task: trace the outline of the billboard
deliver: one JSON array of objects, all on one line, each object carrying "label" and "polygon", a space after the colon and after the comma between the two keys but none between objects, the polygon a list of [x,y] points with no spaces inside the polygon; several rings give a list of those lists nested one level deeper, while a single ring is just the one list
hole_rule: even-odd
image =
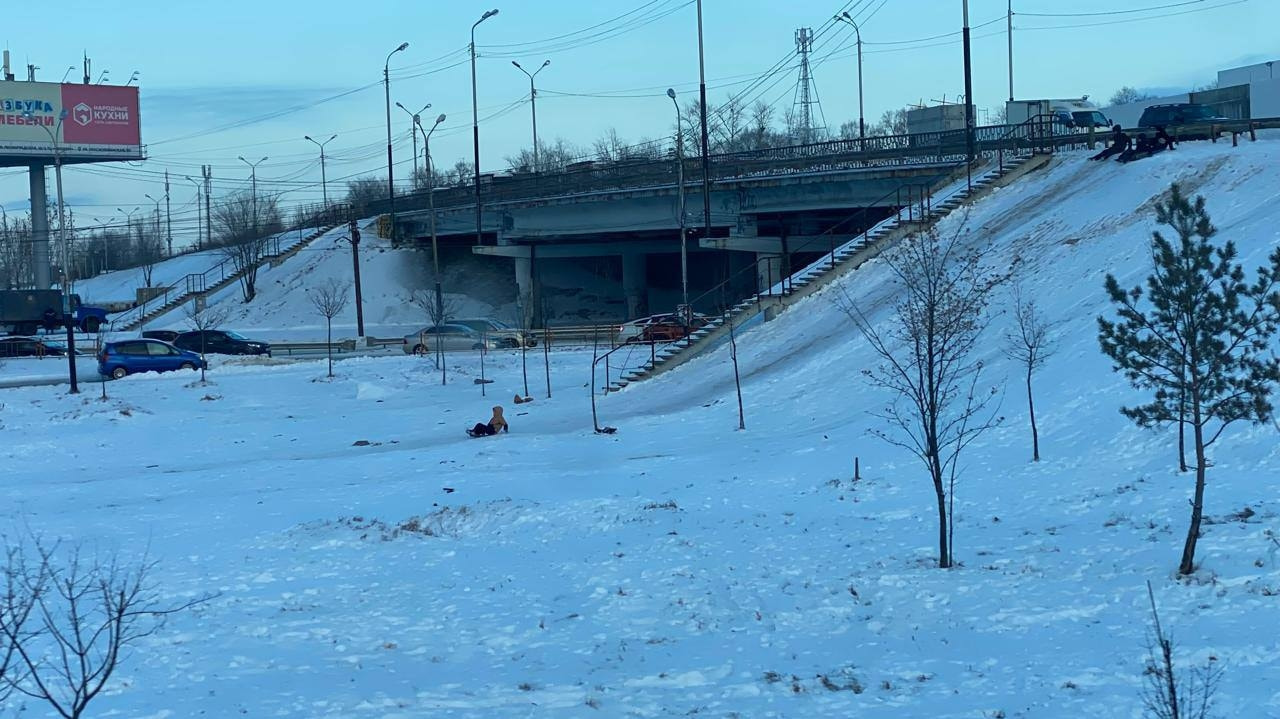
[{"label": "billboard", "polygon": [[53,162],[56,147],[65,163],[142,159],[138,87],[121,86],[0,81],[0,165],[28,164],[34,160]]}]

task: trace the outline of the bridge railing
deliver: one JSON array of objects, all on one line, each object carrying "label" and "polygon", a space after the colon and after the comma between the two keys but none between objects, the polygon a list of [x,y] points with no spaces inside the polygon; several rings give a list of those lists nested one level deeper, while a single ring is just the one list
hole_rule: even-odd
[{"label": "bridge railing", "polygon": [[[967,158],[966,130],[954,130],[839,140],[711,155],[707,164],[713,182],[868,168],[955,164]],[[603,192],[675,186],[679,172],[674,157],[585,163],[561,172],[481,176],[481,199],[486,204]],[[975,151],[980,156],[1033,153],[1105,142],[1106,132],[1092,129],[1069,132],[1050,116],[1038,116],[1021,123],[978,127],[974,129]],[[1280,119],[1227,121],[1204,127],[1179,129],[1174,135],[1252,132],[1257,129],[1280,127]],[[474,183],[434,190],[436,211],[475,205]],[[398,196],[396,206],[398,212],[423,211],[429,206],[426,190]],[[684,159],[687,186],[701,184],[701,164],[698,156]],[[369,213],[384,213],[391,209],[386,199],[369,204]]]}]

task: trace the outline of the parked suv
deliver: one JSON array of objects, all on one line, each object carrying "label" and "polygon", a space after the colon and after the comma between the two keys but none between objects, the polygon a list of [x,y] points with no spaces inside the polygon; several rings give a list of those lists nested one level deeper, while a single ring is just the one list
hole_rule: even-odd
[{"label": "parked suv", "polygon": [[176,339],[180,332],[172,330],[148,330],[142,332],[142,337],[148,339],[155,339],[171,343]]},{"label": "parked suv", "polygon": [[532,333],[511,326],[501,321],[488,318],[451,319],[450,323],[463,325],[494,339],[504,346],[514,348],[518,348],[522,346],[532,347],[537,345],[536,336]]},{"label": "parked suv", "polygon": [[1223,117],[1208,107],[1197,103],[1175,103],[1155,105],[1145,108],[1138,122],[1138,127],[1151,128],[1162,127],[1170,129],[1185,125],[1202,125],[1227,121],[1228,118]]},{"label": "parked suv", "polygon": [[98,356],[98,372],[104,376],[119,379],[131,374],[150,371],[159,372],[178,370],[193,370],[207,366],[198,354],[180,349],[162,341],[146,339],[136,339],[105,343]]},{"label": "parked suv", "polygon": [[233,331],[215,330],[182,332],[173,340],[173,344],[182,349],[206,354],[249,355],[262,355],[271,356],[270,345],[264,342],[251,340]]}]

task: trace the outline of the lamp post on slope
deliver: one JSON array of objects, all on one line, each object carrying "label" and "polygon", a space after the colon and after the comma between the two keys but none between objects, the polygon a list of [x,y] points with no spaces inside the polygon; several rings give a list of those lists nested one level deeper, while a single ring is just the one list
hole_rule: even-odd
[{"label": "lamp post on slope", "polygon": [[843,12],[839,15],[835,16],[835,20],[844,22],[853,27],[856,35],[857,55],[858,88],[859,108],[859,139],[865,139],[865,123],[863,105],[863,82],[862,59],[862,42],[859,25],[855,22],[848,12]]},{"label": "lamp post on slope", "polygon": [[430,136],[446,118],[445,114],[440,114],[429,131],[423,131],[419,117],[415,117],[415,122],[419,130],[423,132],[424,140],[424,149],[427,179],[428,183],[427,188],[429,201],[430,227],[431,236],[436,314],[438,321],[442,321],[444,317],[442,287],[439,262],[436,221],[436,216],[434,204],[434,171],[432,158],[429,147]]},{"label": "lamp post on slope", "polygon": [[550,64],[549,58],[534,72],[530,73],[517,62],[513,60],[512,64],[528,77],[530,82],[530,93],[532,120],[534,172],[540,172],[541,168],[539,160],[539,150],[536,119],[536,90],[534,82],[536,76]]},{"label": "lamp post on slope", "polygon": [[320,159],[322,174],[322,197],[326,212],[328,211],[327,186],[327,181],[325,165],[325,145],[337,137],[336,133],[323,142],[319,142],[308,136],[304,136],[304,139],[310,141],[318,146],[320,150]]},{"label": "lamp post on slope", "polygon": [[386,108],[387,156],[388,184],[388,192],[391,240],[395,241],[395,198],[393,176],[393,158],[391,124],[389,80],[389,64],[391,56],[408,48],[408,42],[405,42],[389,53],[384,64],[384,84]]},{"label": "lamp post on slope", "polygon": [[680,236],[682,296],[683,311],[686,315],[686,325],[692,316],[692,311],[689,305],[686,224],[686,199],[684,183],[683,127],[679,104],[674,89],[669,88],[666,94],[672,101],[675,109],[676,125],[676,148],[677,166],[678,217]]},{"label": "lamp post on slope", "polygon": [[470,56],[472,83],[473,119],[474,179],[476,238],[476,245],[482,245],[482,217],[480,175],[480,161],[477,94],[476,69],[476,56],[475,33],[477,27],[486,20],[498,14],[498,9],[493,9],[485,12],[482,16],[471,28]]}]

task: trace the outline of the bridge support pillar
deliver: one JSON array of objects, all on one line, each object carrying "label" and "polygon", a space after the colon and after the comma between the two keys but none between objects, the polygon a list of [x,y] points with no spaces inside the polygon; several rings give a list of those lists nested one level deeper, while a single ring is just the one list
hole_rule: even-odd
[{"label": "bridge support pillar", "polygon": [[642,253],[632,253],[622,254],[622,282],[623,292],[627,307],[628,319],[646,316],[649,312],[648,307],[647,271],[646,263],[647,256]]},{"label": "bridge support pillar", "polygon": [[48,223],[45,171],[45,166],[33,164],[29,168],[32,238],[31,257],[34,285],[36,289],[45,290],[50,289],[52,283],[50,253],[50,235]]}]

